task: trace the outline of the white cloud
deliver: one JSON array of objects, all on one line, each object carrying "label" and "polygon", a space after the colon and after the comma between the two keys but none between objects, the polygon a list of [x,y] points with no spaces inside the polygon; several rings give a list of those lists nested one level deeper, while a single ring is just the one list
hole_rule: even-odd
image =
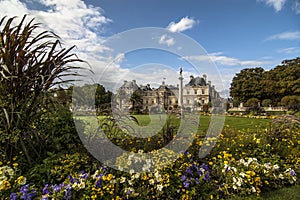
[{"label": "white cloud", "polygon": [[300,39],[300,31],[288,31],[286,32],[285,32],[269,36],[266,40],[295,40]]},{"label": "white cloud", "polygon": [[204,61],[212,61],[216,63],[217,64],[228,66],[247,66],[245,67],[254,66],[261,66],[266,65],[271,63],[269,61],[251,60],[240,60],[236,58],[226,56],[221,52],[214,52],[216,53],[211,53],[207,55],[203,55],[189,56],[182,58],[187,60]]},{"label": "white cloud", "polygon": [[275,7],[274,8],[277,13],[278,12],[282,9],[287,0],[258,0],[256,1],[263,2],[269,6]]},{"label": "white cloud", "polygon": [[279,48],[278,53],[291,54],[299,54],[300,52],[300,47],[290,47],[288,48],[280,49]]},{"label": "white cloud", "polygon": [[161,36],[159,42],[159,44],[163,44],[168,46],[172,46],[176,43],[175,42],[174,38],[171,37],[165,34]]},{"label": "white cloud", "polygon": [[293,6],[293,10],[297,13],[295,14],[300,14],[300,1],[299,0],[295,0]]},{"label": "white cloud", "polygon": [[190,17],[185,17],[181,19],[178,23],[172,22],[168,25],[167,29],[172,32],[182,32],[188,29],[191,29],[196,23],[197,22],[193,19],[188,18]]},{"label": "white cloud", "polygon": [[37,22],[41,23],[43,29],[52,31],[58,35],[62,40],[64,47],[70,47],[76,44],[76,49],[73,50],[78,56],[80,58],[87,61],[95,74],[94,75],[88,74],[87,76],[91,78],[90,82],[102,80],[101,82],[106,83],[108,87],[112,86],[117,79],[122,77],[122,74],[128,72],[128,69],[122,69],[119,64],[124,59],[124,55],[112,55],[112,49],[109,48],[103,45],[105,39],[100,35],[103,33],[104,25],[113,22],[104,16],[102,9],[98,7],[94,7],[90,5],[86,5],[84,1],[80,0],[34,0],[30,3],[36,3],[41,5],[40,8],[30,9],[27,4],[17,0],[0,0],[0,19],[4,16],[12,17],[13,16],[19,16],[17,20],[20,20],[24,14],[29,14],[28,19],[35,18]]}]

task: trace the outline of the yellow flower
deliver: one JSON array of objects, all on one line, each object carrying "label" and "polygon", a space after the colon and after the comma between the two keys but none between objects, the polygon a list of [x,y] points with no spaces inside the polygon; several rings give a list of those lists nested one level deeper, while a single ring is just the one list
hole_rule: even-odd
[{"label": "yellow flower", "polygon": [[112,174],[108,174],[107,176],[107,180],[110,181],[113,177],[113,175]]},{"label": "yellow flower", "polygon": [[209,165],[213,165],[213,162],[209,162]]},{"label": "yellow flower", "polygon": [[228,163],[228,161],[225,160],[224,163],[226,166]]},{"label": "yellow flower", "polygon": [[5,180],[4,181],[0,181],[0,191],[2,191],[7,190],[11,188],[11,186],[10,182],[9,182]]},{"label": "yellow flower", "polygon": [[16,184],[22,185],[26,184],[26,178],[23,176],[19,176],[21,177],[18,177],[16,181],[18,183]]},{"label": "yellow flower", "polygon": [[17,163],[13,163],[13,167],[15,168],[18,167],[19,164]]},{"label": "yellow flower", "polygon": [[265,184],[268,185],[269,185],[269,183],[266,179],[265,181]]}]

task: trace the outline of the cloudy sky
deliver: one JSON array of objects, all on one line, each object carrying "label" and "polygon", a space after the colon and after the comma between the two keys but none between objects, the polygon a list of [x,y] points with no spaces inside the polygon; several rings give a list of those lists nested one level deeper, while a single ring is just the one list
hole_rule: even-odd
[{"label": "cloudy sky", "polygon": [[66,47],[76,45],[76,52],[80,58],[85,59],[90,65],[95,74],[88,75],[91,81],[96,81],[111,89],[119,86],[125,79],[129,80],[136,79],[139,84],[151,83],[154,87],[165,80],[167,84],[177,84],[179,67],[183,67],[184,82],[188,81],[190,74],[199,75],[206,74],[219,91],[228,89],[233,76],[242,69],[248,67],[262,67],[267,70],[273,68],[285,59],[290,59],[300,56],[300,0],[228,0],[224,1],[214,0],[165,0],[161,1],[155,0],[37,0],[0,0],[0,17],[7,16],[20,16],[27,14],[43,24],[43,28],[53,31],[61,37]]}]

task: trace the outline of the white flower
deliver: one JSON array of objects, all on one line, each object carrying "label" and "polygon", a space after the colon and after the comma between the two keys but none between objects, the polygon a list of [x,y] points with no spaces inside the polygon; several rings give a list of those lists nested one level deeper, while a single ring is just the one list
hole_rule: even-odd
[{"label": "white flower", "polygon": [[135,172],[134,169],[131,169],[129,172],[131,175]]},{"label": "white flower", "polygon": [[150,179],[149,182],[150,185],[153,185],[155,183],[154,179]]},{"label": "white flower", "polygon": [[235,172],[237,172],[237,169],[234,167],[230,168]]},{"label": "white flower", "polygon": [[121,177],[120,182],[120,183],[124,183],[126,181],[126,177]]},{"label": "white flower", "polygon": [[133,178],[134,177],[136,179],[137,179],[141,176],[139,175],[141,174],[138,173],[134,174]]},{"label": "white flower", "polygon": [[143,150],[141,148],[139,151],[138,149],[138,154],[143,154]]},{"label": "white flower", "polygon": [[79,188],[81,189],[85,188],[85,182],[84,181],[80,181],[80,183],[78,185]]},{"label": "white flower", "polygon": [[233,185],[233,189],[236,190],[237,188],[237,186],[235,185]]},{"label": "white flower", "polygon": [[132,180],[128,180],[128,184],[130,185],[134,185],[133,184]]},{"label": "white flower", "polygon": [[282,179],[284,179],[284,176],[281,174],[279,174],[279,178]]},{"label": "white flower", "polygon": [[273,167],[274,170],[278,170],[280,168],[276,163]]},{"label": "white flower", "polygon": [[163,187],[163,185],[162,184],[158,184],[157,186],[157,190],[162,191]]},{"label": "white flower", "polygon": [[256,191],[255,187],[253,185],[251,188],[253,193],[257,192]]},{"label": "white flower", "polygon": [[7,179],[7,177],[3,175],[1,176],[0,177],[0,181],[6,181]]},{"label": "white flower", "polygon": [[158,183],[159,182],[161,181],[161,176],[157,170],[154,175]]},{"label": "white flower", "polygon": [[264,166],[264,167],[269,170],[269,168],[270,170],[272,166],[270,162],[269,163],[265,163]]},{"label": "white flower", "polygon": [[239,174],[241,177],[245,177],[247,175],[243,172],[239,172],[241,173]]},{"label": "white flower", "polygon": [[234,183],[238,182],[237,181],[237,180],[234,176],[233,179]]}]

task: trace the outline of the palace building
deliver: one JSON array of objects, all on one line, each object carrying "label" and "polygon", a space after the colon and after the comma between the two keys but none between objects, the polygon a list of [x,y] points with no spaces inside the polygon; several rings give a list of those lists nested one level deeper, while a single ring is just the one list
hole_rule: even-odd
[{"label": "palace building", "polygon": [[171,111],[178,108],[182,108],[194,111],[196,110],[199,111],[203,110],[203,106],[208,104],[214,99],[220,99],[219,93],[215,90],[215,86],[211,84],[211,81],[207,81],[207,77],[205,74],[201,77],[195,77],[191,75],[188,83],[183,86],[183,79],[181,71],[179,78],[179,83],[177,86],[171,85],[167,85],[164,80],[161,85],[157,88],[151,88],[150,84],[138,86],[135,80],[129,81],[124,81],[123,85],[117,90],[116,99],[117,105],[119,109],[125,110],[129,110],[133,107],[138,105],[141,110],[146,112],[149,111]]}]

